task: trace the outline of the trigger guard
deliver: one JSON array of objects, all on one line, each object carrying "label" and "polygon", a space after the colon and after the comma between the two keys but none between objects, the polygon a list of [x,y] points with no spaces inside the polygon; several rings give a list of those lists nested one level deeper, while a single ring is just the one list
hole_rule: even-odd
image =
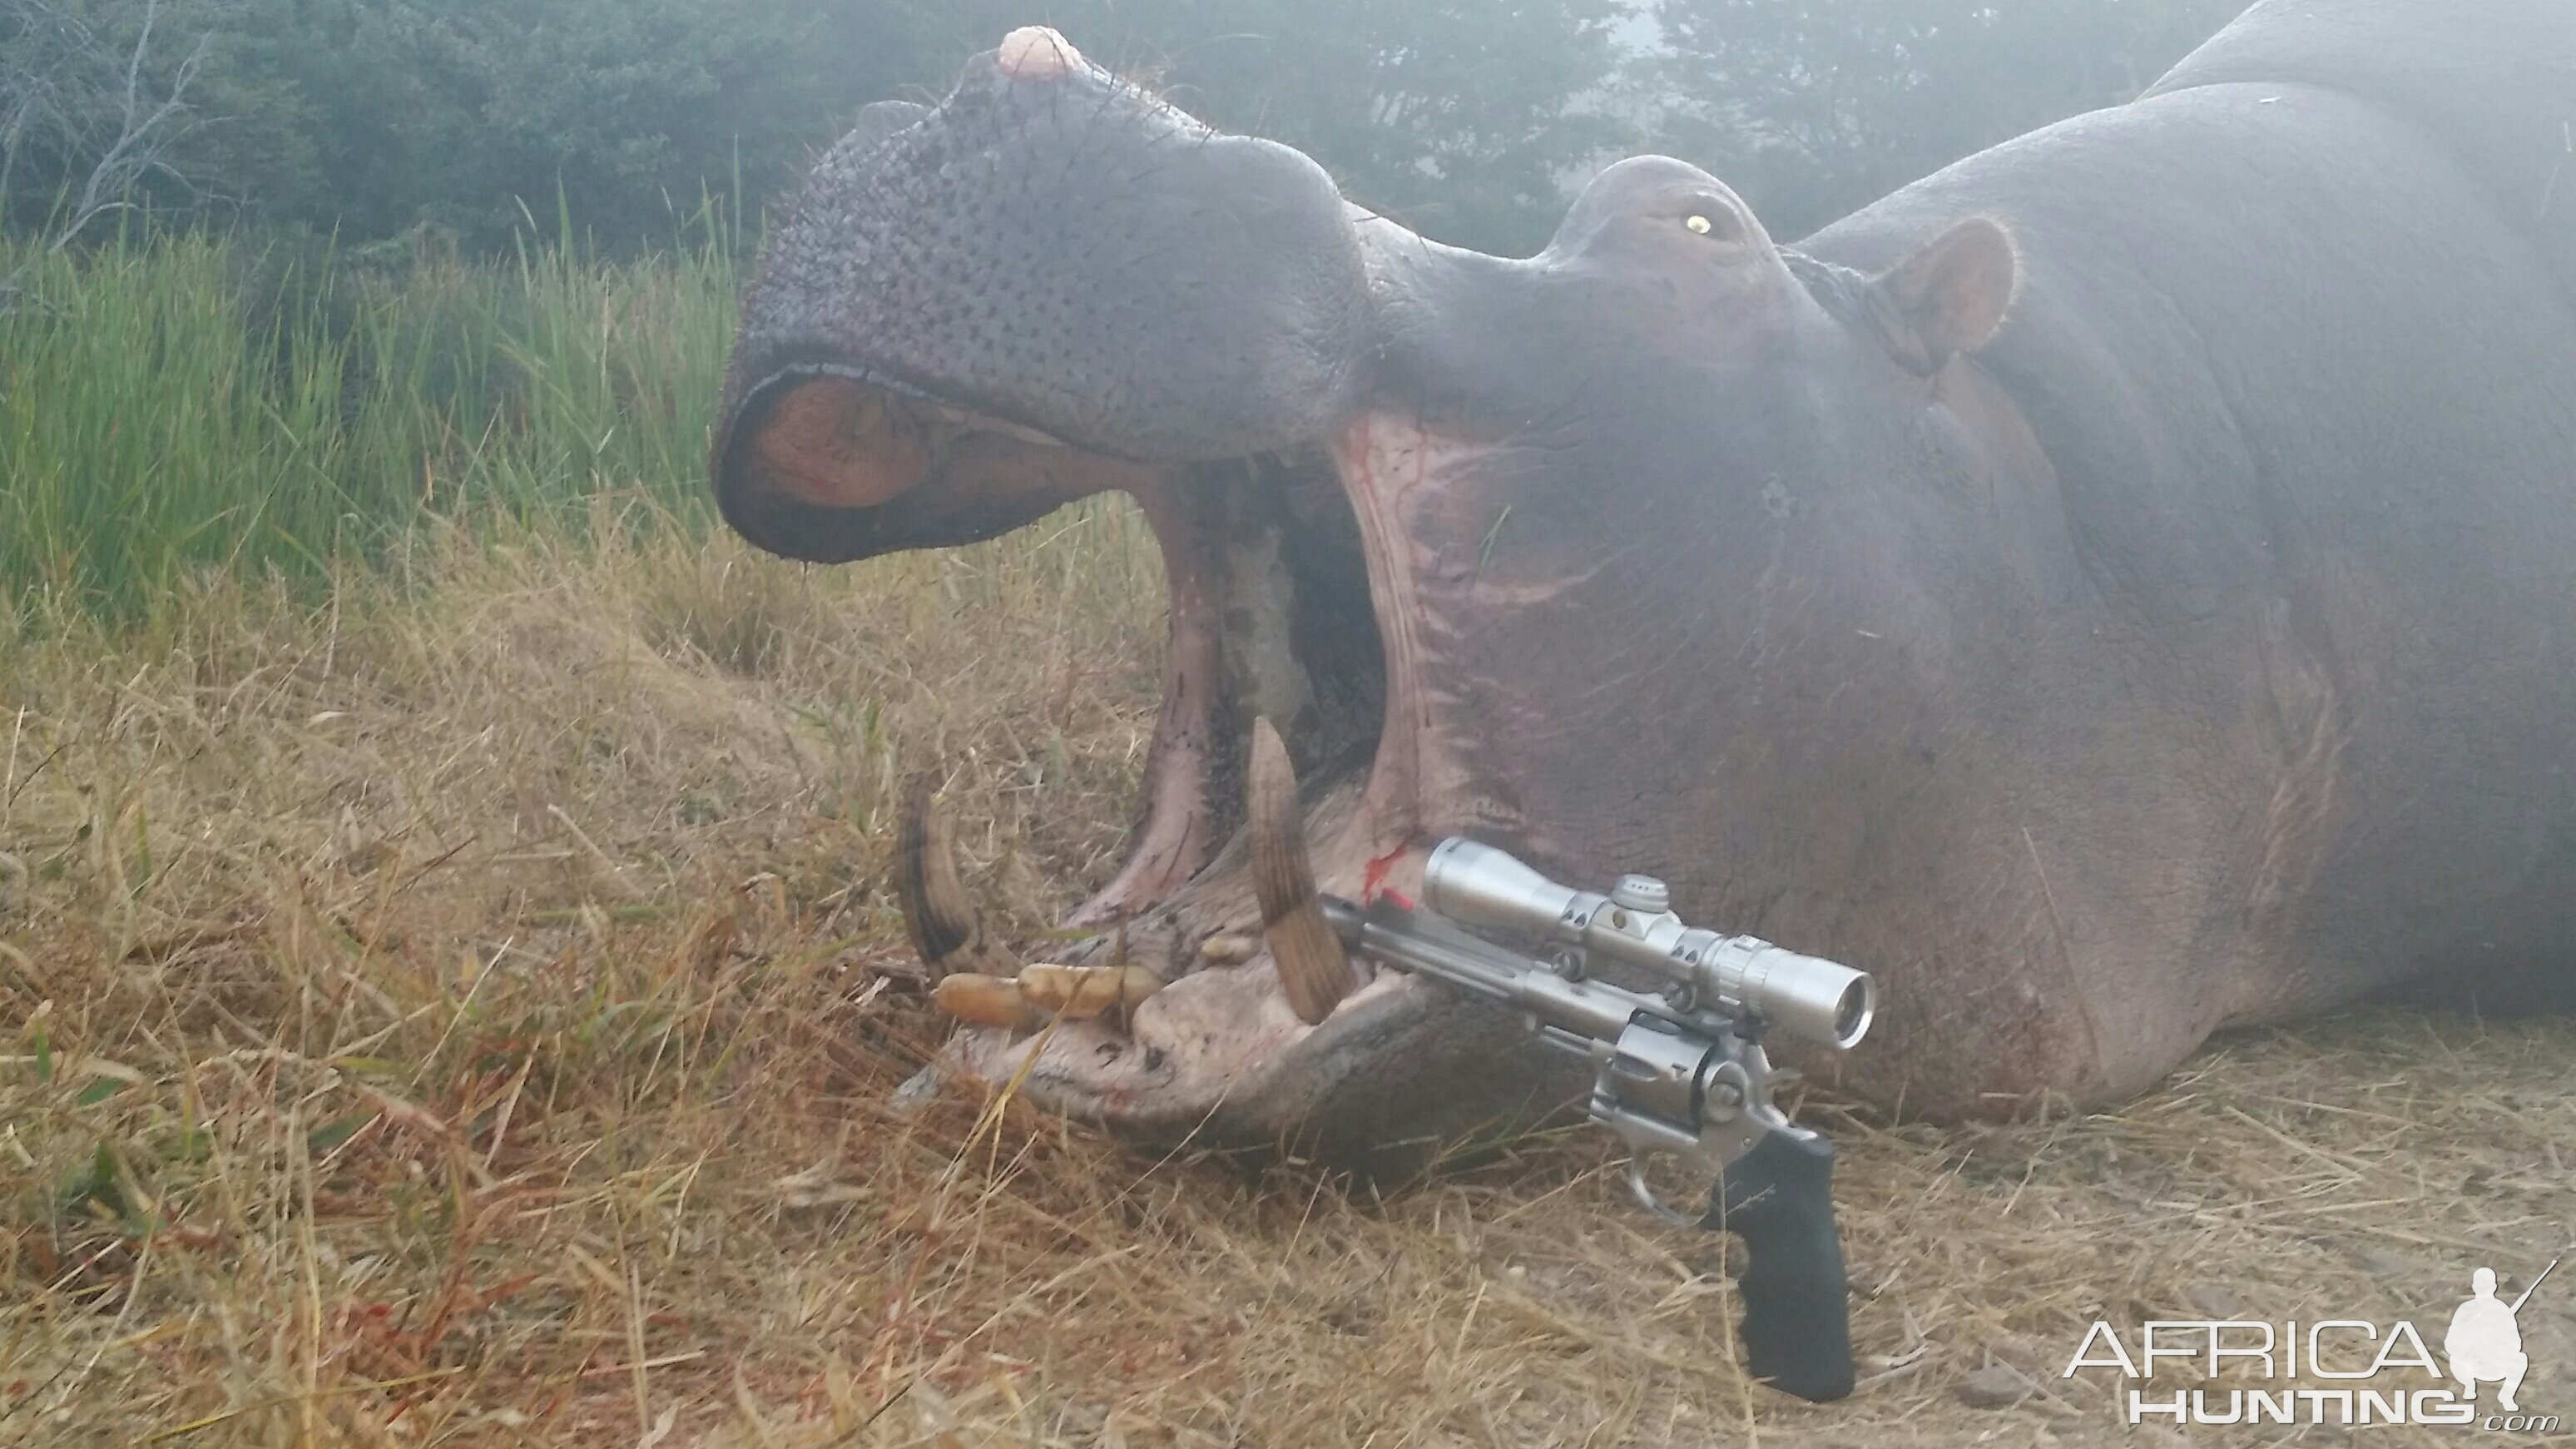
[{"label": "trigger guard", "polygon": [[1640,1154],[1630,1157],[1627,1168],[1627,1182],[1633,1197],[1643,1208],[1664,1222],[1675,1227],[1694,1228],[1699,1226],[1699,1220],[1672,1210],[1659,1200],[1645,1179],[1646,1154]]}]

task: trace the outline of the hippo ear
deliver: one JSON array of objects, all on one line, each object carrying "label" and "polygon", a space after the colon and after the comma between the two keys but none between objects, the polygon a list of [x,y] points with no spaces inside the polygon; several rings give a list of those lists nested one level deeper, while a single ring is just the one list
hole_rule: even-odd
[{"label": "hippo ear", "polygon": [[2002,223],[1987,217],[1971,217],[1953,226],[1873,282],[1881,330],[1898,363],[1919,374],[1930,376],[1957,353],[1974,351],[1989,341],[2000,325],[2017,289],[2021,267],[2013,240]]}]

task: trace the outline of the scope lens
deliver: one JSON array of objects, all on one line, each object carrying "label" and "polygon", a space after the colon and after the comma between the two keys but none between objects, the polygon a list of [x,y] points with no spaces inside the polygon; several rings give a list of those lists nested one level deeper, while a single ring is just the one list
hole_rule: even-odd
[{"label": "scope lens", "polygon": [[1844,1048],[1856,1045],[1869,1026],[1873,1007],[1873,995],[1870,978],[1859,975],[1849,983],[1837,1002],[1834,1020],[1834,1041]]}]

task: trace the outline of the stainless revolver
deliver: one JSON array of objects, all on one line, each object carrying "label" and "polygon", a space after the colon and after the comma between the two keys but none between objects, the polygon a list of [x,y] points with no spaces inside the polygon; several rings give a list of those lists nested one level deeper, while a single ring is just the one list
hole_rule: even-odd
[{"label": "stainless revolver", "polygon": [[[1830,1192],[1831,1142],[1790,1122],[1773,1098],[1789,1075],[1770,1066],[1760,1036],[1773,1027],[1841,1052],[1860,1043],[1876,1011],[1875,987],[1867,974],[1756,939],[1691,928],[1672,912],[1663,881],[1631,873],[1604,895],[1558,884],[1503,851],[1451,836],[1426,858],[1421,904],[1384,892],[1365,907],[1326,895],[1324,917],[1346,949],[1384,965],[1439,980],[1521,1012],[1538,1039],[1596,1064],[1588,1114],[1631,1148],[1627,1182],[1640,1204],[1668,1222],[1738,1232],[1747,1243],[1742,1334],[1753,1375],[1810,1401],[1840,1399],[1852,1388],[1846,1281]],[[1646,1181],[1646,1164],[1656,1153],[1679,1156],[1718,1175],[1708,1212],[1695,1219],[1665,1206]],[[1634,991],[1590,975],[1596,957],[1660,977],[1659,992]],[[1537,943],[1542,957],[1485,938],[1479,930]]]}]

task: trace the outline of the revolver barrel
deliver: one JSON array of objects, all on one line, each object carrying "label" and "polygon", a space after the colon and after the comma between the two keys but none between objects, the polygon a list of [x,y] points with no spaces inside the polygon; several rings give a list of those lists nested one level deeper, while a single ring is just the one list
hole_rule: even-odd
[{"label": "revolver barrel", "polygon": [[1597,1044],[1615,1043],[1644,1002],[1632,994],[1601,983],[1569,981],[1528,961],[1515,966],[1497,963],[1511,958],[1499,948],[1472,938],[1443,939],[1418,916],[1397,927],[1375,921],[1352,904],[1327,895],[1322,903],[1327,922],[1351,952],[1444,982],[1532,1016],[1543,1028],[1552,1029],[1551,1042],[1590,1055]]}]

